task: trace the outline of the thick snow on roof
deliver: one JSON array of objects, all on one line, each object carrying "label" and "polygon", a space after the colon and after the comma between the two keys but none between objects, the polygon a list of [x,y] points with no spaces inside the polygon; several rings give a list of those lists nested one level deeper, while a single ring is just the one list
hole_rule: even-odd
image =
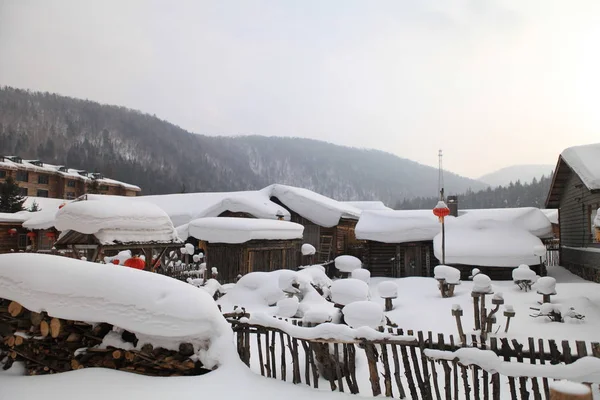
[{"label": "thick snow on roof", "polygon": [[38,204],[40,211],[31,213],[28,219],[23,223],[23,227],[31,230],[44,229],[49,229],[54,227],[56,215],[61,205],[71,202],[72,201],[68,200],[49,198],[29,197],[25,203],[29,202],[29,207],[33,204],[34,200]]},{"label": "thick snow on roof", "polygon": [[28,220],[31,217],[32,213],[25,211],[19,211],[21,212],[13,213],[0,213],[0,222],[9,223],[13,223],[18,224]]},{"label": "thick snow on roof", "polygon": [[226,211],[248,213],[255,217],[265,219],[277,219],[279,215],[283,215],[286,220],[290,220],[290,213],[283,207],[270,201],[268,196],[260,191],[244,191],[244,192],[200,193],[191,193],[145,196],[136,197],[135,200],[149,202],[158,206],[168,214],[175,226],[186,224],[195,219],[207,217],[216,217]]},{"label": "thick snow on roof", "polygon": [[121,197],[117,200],[110,200],[108,197],[102,200],[88,200],[69,203],[57,212],[55,222],[55,228],[62,232],[70,230],[86,234],[93,234],[103,244],[135,242],[167,242],[178,241],[178,237],[171,221],[166,213],[154,204],[138,201],[127,200]]},{"label": "thick snow on roof", "polygon": [[458,220],[471,223],[488,221],[492,222],[503,223],[510,227],[521,228],[526,230],[536,236],[541,238],[552,237],[553,235],[551,222],[540,209],[532,207],[524,207],[520,208],[477,209],[469,210],[459,210],[459,216]]},{"label": "thick snow on roof", "polygon": [[540,209],[549,220],[552,224],[558,224],[559,222],[558,209]]},{"label": "thick snow on roof", "polygon": [[580,146],[576,146],[565,149],[561,154],[562,158],[567,164],[579,177],[589,190],[600,190],[600,143]]},{"label": "thick snow on roof", "polygon": [[307,189],[278,184],[274,184],[263,189],[262,192],[266,194],[270,197],[275,197],[282,203],[295,212],[314,223],[321,226],[330,227],[338,225],[340,218],[358,219],[361,214],[361,210],[357,208],[314,192]]},{"label": "thick snow on roof", "polygon": [[[371,240],[386,243],[399,243],[430,240],[441,231],[441,225],[437,217],[433,214],[432,210],[393,210],[391,211],[367,211],[363,212],[355,230],[357,239],[362,240]],[[447,221],[454,218],[447,217]]]},{"label": "thick snow on roof", "polygon": [[[534,255],[534,247],[543,245],[540,239],[524,229],[506,224],[492,221],[478,221],[474,223],[460,219],[464,217],[459,217],[446,226],[445,247],[445,264],[460,264],[482,266],[516,267],[522,264],[533,265],[539,264],[540,260],[538,256]],[[442,260],[441,241],[441,233],[434,237],[434,252],[437,259]]]},{"label": "thick snow on roof", "polygon": [[342,204],[348,205],[359,209],[363,211],[371,211],[380,210],[378,211],[387,210],[393,210],[386,206],[383,202],[379,201],[343,201]]},{"label": "thick snow on roof", "polygon": [[2,254],[0,258],[0,297],[20,302],[27,309],[38,312],[45,311],[53,317],[90,322],[106,322],[135,333],[158,338],[176,339],[176,345],[188,338],[190,342],[200,344],[207,340],[218,341],[223,337],[231,341],[231,329],[220,313],[214,301],[206,292],[186,283],[158,274],[127,268],[93,263],[57,256],[38,254]]},{"label": "thick snow on roof", "polygon": [[191,236],[197,239],[215,243],[243,243],[252,240],[277,240],[300,239],[302,238],[304,227],[299,224],[286,221],[246,218],[222,217],[209,217],[196,219],[187,224],[187,229],[184,227],[178,229],[182,239],[186,239]]},{"label": "thick snow on roof", "polygon": [[37,203],[38,207],[42,210],[49,209],[58,209],[61,204],[71,201],[67,200],[54,198],[27,196],[25,200],[23,207],[28,209],[34,204],[32,203]]}]

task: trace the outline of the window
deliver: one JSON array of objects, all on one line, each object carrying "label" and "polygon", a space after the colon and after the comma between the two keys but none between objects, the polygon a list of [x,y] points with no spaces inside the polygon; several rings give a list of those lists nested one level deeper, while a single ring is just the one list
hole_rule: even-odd
[{"label": "window", "polygon": [[76,184],[75,180],[70,180],[68,181],[67,182],[67,187],[75,187],[76,185]]},{"label": "window", "polygon": [[19,170],[20,171],[16,171],[16,181],[27,182],[28,182],[29,176],[28,172]]},{"label": "window", "polygon": [[0,172],[0,178],[6,178],[6,171],[2,170]]},{"label": "window", "polygon": [[19,195],[22,196],[28,196],[28,189],[24,187],[20,187],[19,190]]},{"label": "window", "polygon": [[66,192],[66,199],[75,199],[76,197],[75,192]]},{"label": "window", "polygon": [[37,192],[37,197],[48,197],[48,190],[44,190],[38,189]]},{"label": "window", "polygon": [[49,182],[49,176],[44,174],[40,174],[42,175],[38,175],[38,184],[48,184]]},{"label": "window", "polygon": [[26,249],[28,245],[28,239],[26,235],[27,234],[20,234],[18,237],[18,249]]},{"label": "window", "polygon": [[37,250],[48,250],[52,249],[53,245],[53,240],[47,237],[45,233],[40,232],[39,236],[38,234]]},{"label": "window", "polygon": [[592,208],[590,211],[590,215],[592,242],[595,243],[600,243],[600,216],[598,215],[598,211],[600,211],[597,204],[596,207]]}]

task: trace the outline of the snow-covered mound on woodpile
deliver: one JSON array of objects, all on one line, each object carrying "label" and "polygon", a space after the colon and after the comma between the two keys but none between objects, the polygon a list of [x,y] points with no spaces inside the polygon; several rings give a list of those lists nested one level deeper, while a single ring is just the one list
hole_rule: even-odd
[{"label": "snow-covered mound on woodpile", "polygon": [[[367,211],[363,212],[357,225],[355,230],[357,239],[362,240],[371,240],[386,243],[400,243],[418,241],[430,240],[441,231],[441,225],[432,210],[393,210],[391,211]],[[455,217],[447,217],[447,220],[453,219]]]},{"label": "snow-covered mound on woodpile", "polygon": [[[198,349],[203,349],[200,353],[201,360],[206,367],[218,364],[234,350],[231,344],[232,333],[229,325],[222,316],[212,298],[206,292],[186,283],[158,274],[122,267],[114,267],[57,256],[38,254],[21,254],[0,254],[0,298],[16,301],[28,309],[37,312],[45,311],[52,317],[95,323],[106,322],[135,333],[142,343],[151,343],[169,349],[176,349],[181,342],[190,342]],[[207,342],[211,347],[206,349]]]},{"label": "snow-covered mound on woodpile", "polygon": [[561,154],[561,157],[576,174],[580,177],[582,181],[589,190],[595,190],[600,189],[600,143],[586,145],[576,146],[565,149]]},{"label": "snow-covered mound on woodpile", "polygon": [[344,320],[350,327],[355,328],[366,326],[373,328],[377,328],[383,324],[384,318],[383,308],[381,304],[368,301],[359,301],[346,305],[343,309]]},{"label": "snow-covered mound on woodpile", "polygon": [[523,229],[540,238],[547,238],[553,236],[552,225],[546,214],[537,208],[531,207],[522,207],[520,208],[484,209],[464,210],[459,210],[459,217],[455,220],[462,224],[478,224],[502,226],[509,228],[518,228]]},{"label": "snow-covered mound on woodpile", "polygon": [[301,239],[303,234],[304,227],[296,223],[285,221],[263,219],[224,217],[212,217],[210,218],[202,218],[191,221],[186,227],[178,228],[178,232],[183,240],[187,239],[190,236],[200,240],[216,243],[243,243],[252,240],[280,240]]},{"label": "snow-covered mound on woodpile", "polygon": [[[445,260],[447,264],[458,264],[496,267],[514,267],[521,264],[536,265],[540,263],[539,257],[534,254],[534,249],[538,246],[543,245],[540,239],[525,229],[491,221],[484,221],[470,222],[460,221],[463,217],[459,217],[446,227],[446,243]],[[441,233],[434,237],[434,253],[438,260],[442,258]]]},{"label": "snow-covered mound on woodpile", "polygon": [[369,288],[366,283],[357,279],[350,278],[346,279],[342,279],[334,281],[331,287],[331,298],[333,302],[342,305],[347,305],[359,301],[364,301],[369,300]]},{"label": "snow-covered mound on woodpile", "polygon": [[269,198],[275,197],[290,209],[314,223],[321,226],[330,227],[337,225],[341,218],[346,218],[358,220],[362,211],[357,208],[314,192],[307,189],[278,184],[274,184],[267,187],[262,190]]},{"label": "snow-covered mound on woodpile", "polygon": [[85,234],[93,234],[103,244],[134,242],[159,242],[166,243],[179,240],[175,229],[167,214],[155,205],[143,202],[121,199],[117,200],[92,200],[78,201],[67,204],[56,213],[55,228],[63,232],[71,230]]},{"label": "snow-covered mound on woodpile", "polygon": [[342,255],[335,258],[335,266],[339,271],[349,273],[356,269],[362,268],[362,262],[356,257],[348,255]]}]

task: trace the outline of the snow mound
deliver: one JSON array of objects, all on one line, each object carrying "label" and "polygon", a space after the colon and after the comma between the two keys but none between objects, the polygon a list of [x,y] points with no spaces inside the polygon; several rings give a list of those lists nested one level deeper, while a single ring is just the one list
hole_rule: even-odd
[{"label": "snow mound", "polygon": [[377,328],[383,324],[384,318],[383,307],[379,304],[368,301],[358,301],[347,305],[342,310],[346,324],[353,328],[357,328],[365,326],[373,328]]},{"label": "snow mound", "polygon": [[190,236],[200,240],[216,243],[229,243],[234,244],[247,242],[251,240],[280,240],[301,239],[303,234],[304,227],[299,224],[285,221],[247,218],[221,217],[199,218],[188,223],[186,228],[178,227],[178,232],[183,235],[182,239],[186,239]]},{"label": "snow mound", "polygon": [[2,254],[0,258],[0,297],[18,302],[28,309],[37,312],[46,311],[50,316],[93,323],[106,322],[135,333],[142,342],[159,342],[162,347],[177,346],[184,340],[203,348],[209,340],[212,346],[207,353],[201,354],[204,365],[218,365],[222,352],[229,354],[235,349],[231,346],[232,334],[229,324],[225,321],[212,298],[205,292],[185,283],[162,275],[129,268],[108,268],[103,265],[57,256],[38,254]]},{"label": "snow mound", "polygon": [[56,208],[42,209],[41,211],[29,213],[30,215],[28,219],[22,224],[23,227],[30,230],[36,230],[49,229],[53,227],[55,223],[56,215],[59,210],[57,206]]},{"label": "snow mound", "polygon": [[556,295],[556,278],[546,276],[539,278],[535,284],[534,288],[536,289],[539,294],[548,295]]},{"label": "snow mound", "polygon": [[379,201],[343,201],[342,204],[346,204],[364,211],[389,210],[393,210],[386,206],[383,202]]},{"label": "snow mound", "polygon": [[313,245],[306,243],[301,246],[301,252],[303,256],[313,255],[316,253],[316,249]]},{"label": "snow mound", "polygon": [[357,301],[365,301],[369,299],[369,289],[366,283],[357,279],[350,278],[346,279],[342,279],[334,281],[331,286],[331,298],[334,303],[343,305],[347,305]]},{"label": "snow mound", "polygon": [[513,281],[531,281],[531,282],[535,281],[537,276],[535,272],[531,270],[529,266],[525,264],[520,264],[518,268],[513,269],[512,274]]},{"label": "snow mound", "polygon": [[451,284],[460,284],[460,271],[456,268],[444,265],[439,265],[434,268],[434,278],[438,280],[445,280],[446,283]]},{"label": "snow mound", "polygon": [[[357,239],[362,240],[371,240],[386,243],[400,243],[416,241],[432,240],[441,230],[441,225],[437,217],[433,214],[431,210],[394,210],[390,211],[365,211],[363,212],[355,229]],[[455,219],[453,217],[448,217],[447,220]]]},{"label": "snow mound", "polygon": [[288,298],[285,298],[277,302],[277,309],[276,314],[281,317],[290,318],[295,316],[298,310],[299,306],[299,301],[297,297],[292,297]]},{"label": "snow mound", "polygon": [[365,269],[360,268],[358,269],[354,269],[351,273],[351,277],[365,282],[365,283],[369,284],[370,280],[370,275],[371,277],[370,271]]},{"label": "snow mound", "polygon": [[385,298],[397,298],[398,291],[398,287],[395,282],[389,281],[385,281],[378,284],[378,290],[380,297]]},{"label": "snow mound", "polygon": [[362,268],[362,262],[356,257],[348,255],[342,255],[335,258],[335,267],[340,271],[349,273],[356,269]]},{"label": "snow mound", "polygon": [[302,320],[303,323],[316,324],[330,322],[332,319],[330,310],[322,309],[311,309],[304,313]]},{"label": "snow mound", "polygon": [[480,273],[473,277],[473,287],[472,292],[479,293],[491,293],[492,291],[491,280],[487,275]]},{"label": "snow mound", "polygon": [[193,255],[195,251],[194,245],[190,243],[186,243],[185,245],[185,249],[187,254]]},{"label": "snow mound", "polygon": [[291,294],[300,293],[298,275],[295,271],[287,270],[282,270],[279,274],[278,284],[280,289],[284,292]]},{"label": "snow mound", "polygon": [[108,244],[134,242],[159,242],[166,243],[180,240],[167,214],[158,207],[149,203],[121,199],[119,200],[95,200],[79,201],[68,203],[56,213],[55,228],[63,232],[70,230],[85,234],[93,234],[103,244]]},{"label": "snow mound", "polygon": [[463,224],[482,224],[508,227],[525,230],[537,237],[542,238],[548,238],[553,236],[552,225],[546,214],[539,209],[534,207],[523,207],[519,208],[482,209],[466,210],[459,210],[459,216],[456,220]]},{"label": "snow mound", "polygon": [[590,388],[586,385],[581,383],[566,381],[568,380],[557,380],[555,381],[549,382],[549,387],[550,389],[559,393],[569,394],[575,396],[580,396],[582,397],[590,393]]},{"label": "snow mound", "polygon": [[[112,257],[104,257],[104,262],[107,264],[111,263],[112,264],[124,265],[124,263],[127,259],[132,258],[132,254],[130,250],[124,250],[119,252],[116,256]],[[113,262],[117,260],[117,263]]]}]

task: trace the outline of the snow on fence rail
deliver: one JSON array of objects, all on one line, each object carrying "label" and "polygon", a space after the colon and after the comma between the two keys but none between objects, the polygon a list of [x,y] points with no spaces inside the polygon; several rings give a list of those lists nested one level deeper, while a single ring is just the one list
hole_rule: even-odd
[{"label": "snow on fence rail", "polygon": [[[483,342],[476,334],[469,335],[464,345],[452,335],[407,331],[397,328],[388,327],[363,335],[345,326],[355,337],[346,335],[334,340],[332,332],[337,332],[343,326],[325,323],[315,327],[303,325],[298,319],[273,318],[269,321],[244,314],[228,314],[228,319],[234,329],[239,356],[251,369],[266,377],[301,383],[317,388],[324,383],[333,391],[356,393],[371,392],[375,396],[436,400],[464,399],[484,400],[506,398],[509,390],[511,399],[550,399],[549,380],[559,378],[575,380],[584,375],[595,384],[600,384],[600,344],[577,341],[573,352],[570,342],[529,338],[526,346],[513,339],[491,337]],[[459,357],[465,351],[483,353],[487,357]],[[490,357],[502,362],[502,368],[491,368]],[[586,367],[583,375],[581,365]]]}]

